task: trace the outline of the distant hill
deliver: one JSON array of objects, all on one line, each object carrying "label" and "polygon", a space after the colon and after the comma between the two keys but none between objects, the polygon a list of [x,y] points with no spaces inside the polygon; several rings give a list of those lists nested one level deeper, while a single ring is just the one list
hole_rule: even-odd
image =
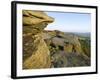
[{"label": "distant hill", "polygon": [[84,33],[81,33],[76,32],[72,33],[78,36],[85,37],[90,37],[91,35],[92,34],[88,32]]}]

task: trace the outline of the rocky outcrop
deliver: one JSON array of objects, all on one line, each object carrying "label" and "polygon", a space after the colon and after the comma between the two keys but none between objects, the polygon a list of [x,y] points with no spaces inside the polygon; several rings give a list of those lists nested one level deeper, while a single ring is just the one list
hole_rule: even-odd
[{"label": "rocky outcrop", "polygon": [[50,52],[50,54],[52,58],[51,59],[53,68],[54,67],[67,67],[82,66],[89,66],[90,64],[90,57],[88,57],[87,53],[90,54],[89,50],[90,50],[86,42],[86,40],[89,44],[91,42],[84,39],[85,41],[83,42],[82,40],[80,43],[80,37],[78,37],[78,36],[71,33],[64,33],[60,31],[54,30],[56,31],[46,31],[44,32],[45,36],[45,41],[47,44],[49,48]]},{"label": "rocky outcrop", "polygon": [[47,45],[46,44],[42,36],[43,31],[44,29],[48,24],[49,23],[53,22],[54,20],[54,19],[46,15],[44,12],[40,11],[39,11],[23,10],[23,69],[31,69],[40,68],[38,69],[43,68],[50,68],[51,64],[50,56],[50,52]]},{"label": "rocky outcrop", "polygon": [[[79,37],[73,34],[68,34],[68,33],[67,34],[64,34],[64,33],[56,30],[55,31],[48,31],[48,32],[47,31],[45,32],[45,38],[47,42],[47,39],[49,39],[49,41],[51,41],[51,44],[55,45],[55,46],[62,46],[65,52],[70,53],[70,52],[76,52],[77,54],[80,54],[83,53],[82,47],[78,38]],[[46,39],[46,38],[48,38]],[[46,36],[47,36],[47,37]],[[48,43],[47,44],[48,44]]]}]

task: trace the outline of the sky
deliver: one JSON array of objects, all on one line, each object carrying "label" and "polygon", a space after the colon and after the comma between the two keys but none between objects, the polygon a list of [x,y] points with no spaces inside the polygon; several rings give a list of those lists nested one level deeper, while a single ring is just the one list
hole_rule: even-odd
[{"label": "sky", "polygon": [[85,33],[86,32],[90,32],[91,30],[91,15],[88,13],[76,13],[62,12],[46,12],[48,16],[53,17],[55,19],[53,23],[48,24],[48,26],[44,29],[47,30],[58,30],[66,32],[81,32]]}]

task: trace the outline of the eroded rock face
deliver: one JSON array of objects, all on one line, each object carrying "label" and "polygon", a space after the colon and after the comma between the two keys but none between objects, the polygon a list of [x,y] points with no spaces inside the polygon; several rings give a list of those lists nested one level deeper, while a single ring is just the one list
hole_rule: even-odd
[{"label": "eroded rock face", "polygon": [[23,69],[31,69],[40,68],[38,69],[43,68],[49,68],[51,65],[50,56],[50,52],[47,45],[46,44],[42,36],[43,31],[44,29],[48,24],[49,23],[53,22],[54,20],[54,19],[48,16],[43,12],[41,11],[37,11],[23,10]]},{"label": "eroded rock face", "polygon": [[[90,54],[91,53],[87,50],[91,50],[88,48],[88,46],[86,42],[82,43],[84,42],[80,42],[79,37],[73,34],[69,33],[65,33],[65,34],[59,31],[47,31],[43,32],[45,33],[45,41],[47,44],[49,48],[51,57],[52,65],[54,67],[69,67],[84,66],[89,66],[90,64],[90,59],[86,53]],[[88,40],[87,42],[89,43]]]},{"label": "eroded rock face", "polygon": [[[51,41],[51,45],[52,44],[56,46],[62,46],[64,51],[67,53],[76,52],[78,54],[84,53],[83,52],[82,47],[80,43],[79,39],[76,35],[70,34],[65,34],[59,31],[54,30],[56,31],[51,31],[45,32],[45,36],[46,42],[48,38],[48,41]],[[46,40],[46,38],[47,38],[47,39]],[[48,42],[47,43],[48,45]]]},{"label": "eroded rock face", "polygon": [[44,12],[40,11],[33,11],[27,10],[23,10],[23,34],[29,34],[30,33],[35,34],[39,33],[44,30],[45,27],[47,27],[48,23],[52,23],[54,20],[54,19],[46,15]]}]

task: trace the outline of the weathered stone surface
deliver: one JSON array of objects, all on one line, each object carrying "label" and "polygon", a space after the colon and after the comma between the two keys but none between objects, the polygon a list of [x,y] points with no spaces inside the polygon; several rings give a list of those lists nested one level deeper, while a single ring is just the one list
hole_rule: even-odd
[{"label": "weathered stone surface", "polygon": [[23,16],[24,14],[23,19],[23,24],[26,25],[32,25],[37,24],[43,22],[45,22],[50,23],[54,21],[54,19],[48,16],[48,15],[41,11],[33,11],[27,10],[23,10]]},{"label": "weathered stone surface", "polygon": [[46,15],[44,12],[40,11],[35,11],[23,10],[23,69],[33,69],[40,68],[38,69],[43,68],[50,68],[51,64],[50,56],[50,52],[48,47],[44,40],[42,35],[43,33],[44,28],[49,24],[47,23],[50,23],[54,21],[54,19]]},{"label": "weathered stone surface", "polygon": [[[63,46],[65,51],[69,53],[72,52],[77,52],[75,53],[79,54],[83,53],[83,51],[79,40],[77,36],[72,34],[65,34],[62,32],[55,30],[56,31],[51,31],[45,32],[45,40],[47,38],[52,41],[51,42],[51,43],[57,46]],[[46,36],[47,36],[48,37],[46,37]]]},{"label": "weathered stone surface", "polygon": [[[45,41],[47,44],[49,48],[51,57],[52,65],[51,63],[52,67],[68,67],[83,66],[89,66],[90,64],[90,58],[85,54],[87,53],[85,52],[90,53],[89,51],[86,51],[86,46],[85,44],[87,43],[85,41],[84,44],[82,44],[80,42],[79,37],[70,33],[65,33],[65,34],[59,31],[55,31],[57,30],[53,31],[45,31],[44,34],[46,34],[45,37]],[[84,46],[82,45],[85,45],[85,48]],[[91,50],[89,49],[87,49],[87,50]]]},{"label": "weathered stone surface", "polygon": [[[38,34],[34,36],[36,37],[33,43],[34,47],[30,47],[34,49],[34,50],[30,51],[30,54],[32,52],[31,56],[27,58],[24,62],[23,67],[24,69],[28,69],[41,68],[50,68],[51,64],[50,57],[50,53],[48,48],[46,44],[43,39],[42,40],[41,34]],[[32,44],[31,42],[30,46]],[[33,35],[32,37],[34,37]]]},{"label": "weathered stone surface", "polygon": [[44,30],[45,27],[47,27],[48,23],[52,23],[54,20],[54,19],[46,15],[44,12],[40,11],[35,11],[27,10],[23,10],[23,32],[24,34],[31,33],[36,34]]},{"label": "weathered stone surface", "polygon": [[72,53],[73,51],[73,45],[72,44],[68,44],[64,46],[64,51],[67,53]]}]

